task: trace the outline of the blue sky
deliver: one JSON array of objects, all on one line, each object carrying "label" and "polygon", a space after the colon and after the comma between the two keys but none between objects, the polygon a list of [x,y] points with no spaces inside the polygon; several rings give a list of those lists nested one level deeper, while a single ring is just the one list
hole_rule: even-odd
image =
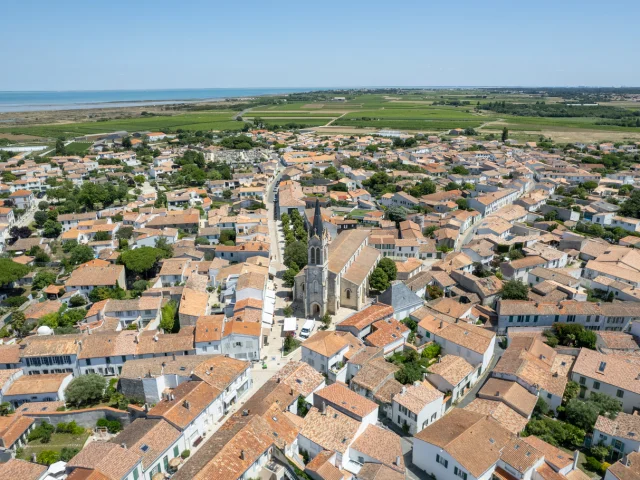
[{"label": "blue sky", "polygon": [[354,0],[309,2],[305,1],[176,1],[24,0],[3,3],[0,36],[3,67],[0,71],[0,90],[146,89],[159,88],[383,86],[562,85],[640,86],[640,34],[636,24],[640,11],[639,0],[553,0],[526,1],[478,0],[365,1]]}]

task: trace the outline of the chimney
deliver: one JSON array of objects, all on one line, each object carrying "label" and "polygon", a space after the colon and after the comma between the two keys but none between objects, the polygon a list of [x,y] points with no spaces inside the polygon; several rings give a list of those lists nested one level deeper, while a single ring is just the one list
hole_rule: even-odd
[{"label": "chimney", "polygon": [[281,379],[279,376],[276,380],[276,383],[280,383]]},{"label": "chimney", "polygon": [[175,363],[176,359],[176,355],[177,354],[173,353],[172,358],[172,359]]},{"label": "chimney", "polygon": [[124,449],[127,449],[127,447],[126,443],[121,443],[121,447]]},{"label": "chimney", "polygon": [[437,363],[440,363],[441,361],[442,355],[438,355],[437,359]]},{"label": "chimney", "polygon": [[245,454],[244,450],[241,450],[240,453],[240,459],[245,460]]},{"label": "chimney", "polygon": [[183,403],[184,409],[185,407],[188,411],[190,408],[190,404],[188,400],[185,400]]},{"label": "chimney", "polygon": [[322,415],[326,415],[326,403],[324,400],[322,403],[322,408],[321,413]]},{"label": "chimney", "polygon": [[394,462],[396,466],[400,466],[400,461],[401,457],[398,455],[397,457],[396,455],[396,458],[395,462]]},{"label": "chimney", "polygon": [[577,450],[574,451],[573,460],[573,465],[572,470],[575,470],[577,467],[578,462],[579,458],[579,451]]},{"label": "chimney", "polygon": [[154,334],[153,340],[156,342],[158,342],[159,337],[158,337],[157,333],[155,336]]},{"label": "chimney", "polygon": [[439,328],[442,329],[443,327],[443,322],[444,321],[440,320]]},{"label": "chimney", "polygon": [[175,395],[171,393],[172,394],[168,394],[170,395],[170,400],[173,401],[175,400]]},{"label": "chimney", "polygon": [[82,341],[78,341],[78,347],[80,353],[82,350]]},{"label": "chimney", "polygon": [[31,461],[32,463],[36,463],[36,455],[34,452],[31,457]]}]

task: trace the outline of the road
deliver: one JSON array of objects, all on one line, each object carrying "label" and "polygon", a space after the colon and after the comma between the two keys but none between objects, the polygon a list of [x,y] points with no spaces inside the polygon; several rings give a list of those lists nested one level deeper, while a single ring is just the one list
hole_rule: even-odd
[{"label": "road", "polygon": [[13,226],[22,227],[30,225],[34,220],[34,216],[38,209],[38,204],[42,201],[47,201],[46,194],[42,199],[35,198],[31,208],[27,211],[15,222]]}]

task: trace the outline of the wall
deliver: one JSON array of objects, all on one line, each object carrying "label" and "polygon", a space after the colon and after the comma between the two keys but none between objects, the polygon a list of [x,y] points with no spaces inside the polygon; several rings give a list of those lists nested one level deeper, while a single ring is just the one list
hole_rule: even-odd
[{"label": "wall", "polygon": [[115,409],[108,407],[100,407],[64,412],[55,412],[39,413],[31,412],[24,414],[35,419],[39,423],[46,421],[54,426],[60,423],[66,423],[74,421],[79,425],[87,428],[91,428],[95,427],[98,420],[104,418],[111,420],[118,420],[122,423],[123,427],[131,423],[131,418],[129,412]]}]

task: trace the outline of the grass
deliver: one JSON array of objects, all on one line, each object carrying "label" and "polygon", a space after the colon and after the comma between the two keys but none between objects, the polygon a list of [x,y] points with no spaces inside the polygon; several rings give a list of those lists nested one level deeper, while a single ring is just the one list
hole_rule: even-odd
[{"label": "grass", "polygon": [[87,142],[73,142],[66,146],[65,149],[68,155],[85,155],[89,150],[93,143]]},{"label": "grass", "polygon": [[87,429],[82,435],[75,435],[67,433],[53,433],[49,443],[40,443],[40,439],[27,443],[23,449],[23,453],[22,458],[26,460],[30,460],[33,453],[37,454],[46,450],[50,450],[60,452],[64,447],[71,448],[77,448],[81,449],[90,435],[90,433]]},{"label": "grass", "polygon": [[[542,99],[540,95],[494,93],[486,91],[462,90],[428,90],[403,94],[365,94],[356,96],[345,102],[319,101],[292,101],[275,105],[258,106],[246,113],[243,119],[247,121],[259,117],[269,126],[293,123],[314,127],[322,126],[333,120],[332,129],[389,129],[443,133],[454,128],[473,128],[484,134],[492,133],[497,134],[506,126],[517,138],[530,139],[542,135],[561,140],[577,139],[582,135],[587,139],[614,134],[619,136],[626,135],[631,139],[640,139],[640,128],[598,125],[599,118],[575,118],[526,117],[503,115],[488,111],[475,112],[476,103],[500,101],[519,103],[531,103]],[[50,138],[79,136],[123,130],[129,132],[155,130],[174,132],[181,130],[197,131],[222,130],[240,130],[245,122],[232,120],[236,112],[231,109],[222,111],[204,111],[158,116],[114,119],[106,121],[43,125],[2,127],[0,134],[19,134]],[[432,104],[440,101],[469,101],[469,105],[457,106]],[[82,153],[85,144],[75,142],[67,147],[73,153],[76,148]],[[546,103],[562,102],[561,98],[544,97]]]}]

